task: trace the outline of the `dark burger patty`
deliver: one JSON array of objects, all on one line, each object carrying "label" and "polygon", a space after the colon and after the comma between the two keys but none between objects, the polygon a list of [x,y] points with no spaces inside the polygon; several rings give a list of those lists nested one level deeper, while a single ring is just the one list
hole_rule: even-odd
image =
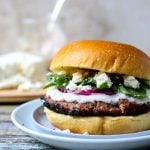
[{"label": "dark burger patty", "polygon": [[67,115],[78,116],[122,116],[137,115],[141,114],[146,113],[150,110],[150,103],[144,104],[138,104],[134,102],[130,102],[126,99],[120,99],[118,103],[114,105],[115,104],[110,104],[103,102],[91,102],[83,103],[73,102],[59,101],[55,101],[53,100],[49,97],[45,97],[44,100],[45,100],[44,105],[45,106],[51,110],[55,111],[55,112]]}]

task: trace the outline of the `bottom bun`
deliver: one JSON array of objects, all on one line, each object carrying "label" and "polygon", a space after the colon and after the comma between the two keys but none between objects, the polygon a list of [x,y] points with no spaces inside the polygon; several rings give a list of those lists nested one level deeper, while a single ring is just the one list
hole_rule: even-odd
[{"label": "bottom bun", "polygon": [[85,117],[75,116],[71,116],[57,113],[48,109],[45,106],[44,111],[49,121],[50,122],[56,127],[62,130],[64,130],[69,129],[71,132],[76,133],[85,134],[83,133],[94,134],[102,134],[106,135],[111,134],[123,134],[137,132],[150,129],[150,112],[141,115],[135,116],[119,116],[115,117],[105,116],[106,117],[98,116],[91,116]]}]

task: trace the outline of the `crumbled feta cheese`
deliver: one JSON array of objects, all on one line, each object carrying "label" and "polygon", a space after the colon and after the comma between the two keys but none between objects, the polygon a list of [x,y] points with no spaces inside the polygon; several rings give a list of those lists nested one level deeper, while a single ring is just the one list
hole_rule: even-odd
[{"label": "crumbled feta cheese", "polygon": [[83,77],[81,73],[77,72],[75,73],[73,73],[72,77],[73,76],[71,81],[74,83],[78,83],[82,81],[83,79]]},{"label": "crumbled feta cheese", "polygon": [[[43,58],[36,56],[35,55],[21,52],[12,52],[14,53],[5,54],[0,56],[0,88],[2,89],[17,88],[22,82],[26,82],[26,79],[32,81],[43,81],[44,83],[44,78],[47,71],[46,64]],[[25,78],[25,81],[22,81],[21,77]]]},{"label": "crumbled feta cheese", "polygon": [[54,74],[51,72],[49,72],[45,75],[48,76]]},{"label": "crumbled feta cheese", "polygon": [[66,130],[62,130],[62,132],[66,133],[70,133],[70,130],[68,129],[64,129]]},{"label": "crumbled feta cheese", "polygon": [[111,87],[113,83],[111,81],[109,77],[106,73],[102,73],[100,72],[94,76],[94,80],[96,81],[96,85],[98,89],[103,83],[107,83],[108,87],[110,88]]},{"label": "crumbled feta cheese", "polygon": [[[8,54],[10,58],[9,62],[10,60],[15,63],[16,63],[16,64],[19,69],[19,73],[26,77],[31,79],[32,80],[44,81],[43,80],[47,71],[46,64],[43,58],[39,56],[27,53],[21,52],[16,52]],[[8,57],[7,60],[8,62]]]},{"label": "crumbled feta cheese", "polygon": [[84,132],[83,135],[89,135],[88,132]]},{"label": "crumbled feta cheese", "polygon": [[[0,59],[0,81],[2,81],[17,74],[19,70],[18,66],[17,66],[16,62],[11,61],[11,59],[10,58],[6,59],[5,56],[3,60],[3,56],[1,56]],[[6,62],[7,61],[9,62]]]},{"label": "crumbled feta cheese", "polygon": [[26,91],[31,90],[36,90],[42,88],[42,83],[40,82],[34,82],[34,83],[29,80],[25,81],[27,82],[24,82],[18,86],[18,90],[22,90]]},{"label": "crumbled feta cheese", "polygon": [[91,89],[93,88],[89,85],[81,86],[83,85],[78,85],[72,82],[68,82],[70,83],[66,86],[66,89],[74,90],[78,90],[76,89],[81,90],[86,90]]},{"label": "crumbled feta cheese", "polygon": [[77,83],[76,85],[74,82],[70,81],[68,85],[67,84],[66,89],[74,90],[78,89]]},{"label": "crumbled feta cheese", "polygon": [[88,90],[93,88],[89,85],[85,85],[85,86],[80,85],[79,84],[78,89],[83,90]]},{"label": "crumbled feta cheese", "polygon": [[57,72],[57,74],[62,75],[62,74],[66,74],[66,71],[59,71],[61,72]]},{"label": "crumbled feta cheese", "polygon": [[130,87],[135,88],[135,89],[139,88],[140,84],[140,82],[139,81],[134,78],[136,77],[130,76],[126,76],[128,77],[124,77],[124,85]]},{"label": "crumbled feta cheese", "polygon": [[71,79],[69,83],[66,87],[66,89],[75,90],[77,90],[79,88],[77,84],[75,83],[78,83],[82,81],[83,79],[82,74],[77,72],[75,73],[73,73],[72,77],[73,75],[72,80]]},{"label": "crumbled feta cheese", "polygon": [[15,75],[13,76],[8,78],[0,82],[0,89],[8,89],[15,88],[19,85],[26,81],[26,78],[20,75]]}]

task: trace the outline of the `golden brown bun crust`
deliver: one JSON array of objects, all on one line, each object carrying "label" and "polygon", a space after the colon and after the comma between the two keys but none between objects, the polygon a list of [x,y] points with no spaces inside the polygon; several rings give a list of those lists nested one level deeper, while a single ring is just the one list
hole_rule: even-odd
[{"label": "golden brown bun crust", "polygon": [[56,55],[52,61],[50,68],[53,72],[61,70],[65,68],[75,68],[90,69],[99,70],[103,72],[116,73],[120,74],[131,75],[140,78],[146,79],[150,79],[150,58],[144,53],[138,49],[130,45],[113,42],[106,41],[90,40],[85,40],[81,41],[77,41],[67,45],[60,50]]},{"label": "golden brown bun crust", "polygon": [[129,116],[109,117],[101,117],[97,116],[91,117],[77,117],[56,113],[46,108],[44,108],[44,110],[48,119],[52,124],[58,128],[63,130],[68,129],[72,132],[74,133],[78,133],[83,134],[83,133],[96,134],[103,134],[107,135],[112,134],[123,134],[137,132],[146,130],[150,129],[150,112],[148,113],[137,116]]}]

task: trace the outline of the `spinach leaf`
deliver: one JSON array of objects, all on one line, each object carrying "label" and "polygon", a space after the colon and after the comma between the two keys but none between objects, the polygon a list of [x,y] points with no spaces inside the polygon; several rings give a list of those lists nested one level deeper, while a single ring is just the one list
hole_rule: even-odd
[{"label": "spinach leaf", "polygon": [[85,78],[80,84],[83,86],[88,85],[90,85],[95,88],[96,87],[95,80],[91,77],[87,77],[89,78]]},{"label": "spinach leaf", "polygon": [[99,89],[109,89],[108,83],[106,82],[102,83],[98,88]]},{"label": "spinach leaf", "polygon": [[46,75],[46,79],[50,82],[46,85],[45,86],[44,88],[47,88],[53,86],[61,87],[65,87],[71,79],[71,76],[66,74],[53,74],[49,73]]},{"label": "spinach leaf", "polygon": [[138,99],[142,99],[147,97],[146,91],[147,90],[143,88],[137,89],[135,89],[123,86],[124,85],[119,85],[118,88],[118,92],[122,93],[131,97],[138,98]]},{"label": "spinach leaf", "polygon": [[150,88],[150,80],[139,79],[140,82],[142,86],[144,86],[146,88]]}]

